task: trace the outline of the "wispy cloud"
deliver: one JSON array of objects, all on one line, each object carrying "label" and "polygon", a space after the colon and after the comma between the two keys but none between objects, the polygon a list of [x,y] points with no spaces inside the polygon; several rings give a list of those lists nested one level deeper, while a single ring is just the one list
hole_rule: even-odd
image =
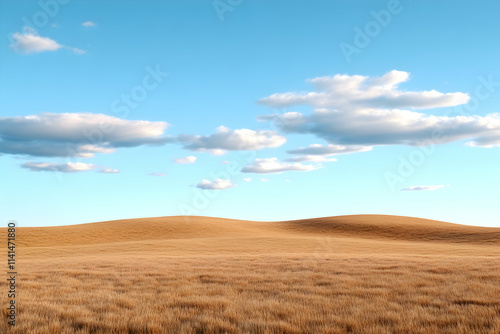
[{"label": "wispy cloud", "polygon": [[319,166],[308,165],[304,165],[299,163],[287,163],[279,161],[278,158],[274,158],[260,159],[255,159],[252,164],[244,167],[241,171],[244,173],[281,173],[287,171],[310,171],[319,168]]},{"label": "wispy cloud", "polygon": [[79,55],[85,54],[87,52],[84,50],[72,47],[69,47],[70,50],[76,54]]},{"label": "wispy cloud", "polygon": [[287,153],[292,154],[299,155],[294,157],[285,159],[285,161],[294,162],[330,162],[337,161],[337,159],[330,156],[336,155],[355,153],[368,151],[372,149],[372,146],[367,146],[351,145],[347,146],[343,145],[331,145],[333,144],[325,145],[317,144],[313,144],[309,146],[287,151]]},{"label": "wispy cloud", "polygon": [[11,49],[18,53],[25,54],[38,53],[52,51],[56,51],[64,47],[70,50],[77,55],[83,55],[86,51],[73,47],[65,46],[60,44],[54,40],[47,37],[39,36],[38,32],[33,29],[29,27],[23,27],[23,33],[17,32],[12,35],[12,42],[10,45]]},{"label": "wispy cloud", "polygon": [[85,21],[87,22],[83,22],[81,25],[85,27],[96,27],[97,25],[98,24],[92,21]]},{"label": "wispy cloud", "polygon": [[427,185],[429,186],[424,185],[420,185],[418,186],[413,186],[406,188],[400,190],[403,191],[432,191],[445,187],[445,185]]},{"label": "wispy cloud", "polygon": [[203,180],[197,184],[197,188],[198,188],[206,190],[219,190],[232,188],[236,186],[236,184],[233,184],[230,180],[220,179],[216,179],[213,181],[205,180],[206,179]]},{"label": "wispy cloud", "polygon": [[119,173],[119,170],[117,169],[105,168],[103,168],[99,170],[99,173],[108,173],[112,174]]},{"label": "wispy cloud", "polygon": [[191,164],[197,161],[197,157],[193,156],[189,156],[187,157],[186,157],[174,159],[174,162],[180,164]]},{"label": "wispy cloud", "polygon": [[155,176],[159,177],[164,176],[167,174],[165,173],[150,173],[147,175],[151,176]]},{"label": "wispy cloud", "polygon": [[88,171],[97,168],[95,165],[78,162],[76,163],[66,162],[68,163],[57,163],[39,162],[35,162],[31,161],[25,163],[20,166],[33,171],[41,172],[39,171],[57,172],[68,173]]},{"label": "wispy cloud", "polygon": [[335,158],[330,158],[326,156],[314,155],[305,155],[303,156],[298,156],[290,158],[285,159],[285,161],[292,162],[333,162],[338,160]]},{"label": "wispy cloud", "polygon": [[302,155],[314,155],[327,156],[334,155],[355,153],[368,151],[372,150],[372,146],[348,145],[349,146],[341,145],[329,145],[313,144],[309,146],[287,151],[287,153],[291,154]]},{"label": "wispy cloud", "polygon": [[244,178],[242,179],[246,182],[249,182],[253,179],[249,178]]}]

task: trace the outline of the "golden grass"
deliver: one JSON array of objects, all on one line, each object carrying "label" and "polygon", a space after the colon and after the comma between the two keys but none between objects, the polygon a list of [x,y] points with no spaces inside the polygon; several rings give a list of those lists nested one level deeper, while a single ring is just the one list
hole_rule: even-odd
[{"label": "golden grass", "polygon": [[[209,333],[500,333],[500,229],[463,226],[414,218],[361,215],[282,222],[253,222],[201,217],[168,217],[115,221],[62,227],[18,228],[18,312],[16,329],[9,328],[5,320],[0,323],[1,333]],[[7,304],[7,293],[0,293],[2,306]],[[7,291],[6,280],[1,280],[0,291]],[[0,235],[5,240],[5,228]]]}]

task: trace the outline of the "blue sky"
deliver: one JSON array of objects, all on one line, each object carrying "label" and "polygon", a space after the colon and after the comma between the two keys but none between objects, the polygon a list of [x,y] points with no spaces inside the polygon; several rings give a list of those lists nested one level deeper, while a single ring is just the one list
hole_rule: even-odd
[{"label": "blue sky", "polygon": [[0,1],[1,62],[0,67],[0,154],[2,178],[1,209],[4,220],[16,219],[21,226],[63,225],[115,219],[190,214],[259,220],[277,220],[364,213],[414,216],[471,225],[498,226],[500,119],[499,16],[500,2],[484,1],[480,7],[474,1],[437,2],[425,1],[150,1]]}]

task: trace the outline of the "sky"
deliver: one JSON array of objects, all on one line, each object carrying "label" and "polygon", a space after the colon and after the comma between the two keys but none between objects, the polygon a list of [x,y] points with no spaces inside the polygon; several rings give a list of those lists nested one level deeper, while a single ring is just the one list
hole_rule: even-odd
[{"label": "sky", "polygon": [[499,1],[446,1],[265,1],[261,0],[169,1],[87,1],[67,0],[15,1],[0,1],[0,118],[1,213],[3,221],[16,220],[19,226],[52,226],[131,218],[184,215],[196,215],[267,221],[354,214],[384,214],[420,217],[462,224],[500,227],[498,205],[500,190],[500,132]]}]

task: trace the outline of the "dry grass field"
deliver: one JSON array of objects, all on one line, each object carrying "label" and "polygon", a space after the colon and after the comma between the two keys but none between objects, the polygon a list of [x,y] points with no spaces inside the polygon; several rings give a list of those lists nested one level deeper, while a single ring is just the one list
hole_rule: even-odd
[{"label": "dry grass field", "polygon": [[[0,333],[326,333],[500,333],[500,229],[464,226],[415,218],[371,215],[358,215],[278,222],[255,222],[204,217],[165,217],[104,222],[72,226],[17,229],[17,297],[18,311],[15,329],[8,327],[4,310]],[[7,282],[2,278],[0,286],[1,305],[7,304]],[[0,230],[0,237],[6,240],[6,228]],[[0,252],[7,263],[6,246]]]}]

